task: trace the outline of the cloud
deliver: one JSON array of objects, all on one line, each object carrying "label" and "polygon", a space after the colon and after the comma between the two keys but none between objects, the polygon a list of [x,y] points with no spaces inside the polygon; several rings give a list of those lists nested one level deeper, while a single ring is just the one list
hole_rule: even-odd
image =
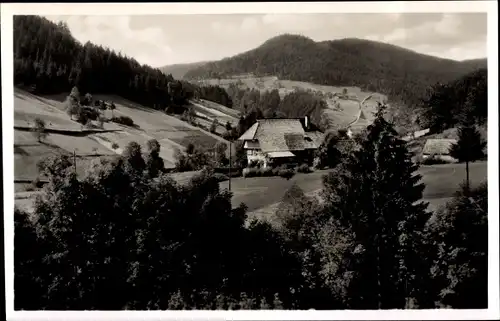
[{"label": "cloud", "polygon": [[82,43],[89,41],[95,44],[101,45],[112,49],[135,59],[141,63],[160,67],[163,63],[163,58],[159,59],[159,57],[173,54],[172,48],[166,42],[166,37],[162,28],[153,26],[140,29],[130,28],[130,16],[77,16],[63,17],[47,17],[53,21],[65,20],[74,37]]},{"label": "cloud", "polygon": [[421,45],[410,49],[420,52],[435,56],[451,59],[458,60],[462,60],[482,58],[487,56],[487,52],[486,41],[475,41],[450,47],[438,47],[430,45]]},{"label": "cloud", "polygon": [[[477,40],[478,35],[486,35],[486,21],[480,21],[478,16],[471,16],[471,14],[441,14],[440,19],[428,21],[408,27],[403,21],[401,26],[385,36],[381,38],[382,41],[413,46],[417,46],[425,44],[431,45],[444,46],[456,45],[458,43],[465,43]],[[473,22],[475,30],[471,30],[471,22]],[[470,21],[469,18],[474,20]]]},{"label": "cloud", "polygon": [[252,17],[247,17],[245,18],[244,18],[241,24],[241,30],[247,32],[256,30],[259,26],[258,20]]},{"label": "cloud", "polygon": [[267,14],[261,17],[262,23],[268,28],[270,27],[275,28],[279,31],[289,32],[294,31],[305,31],[314,29],[318,28],[323,21],[320,19],[316,19],[319,17],[314,14],[303,14],[305,15],[297,14]]},{"label": "cloud", "polygon": [[140,62],[154,66],[208,60],[216,60],[243,52],[259,46],[270,38],[284,33],[301,34],[317,41],[331,40],[354,37],[390,43],[423,53],[454,59],[464,59],[482,57],[486,56],[486,14],[481,13],[320,13],[318,14],[229,14],[110,16],[65,16],[53,17],[53,21],[63,20],[67,22],[75,38],[83,42],[90,41],[113,49],[135,58]]}]

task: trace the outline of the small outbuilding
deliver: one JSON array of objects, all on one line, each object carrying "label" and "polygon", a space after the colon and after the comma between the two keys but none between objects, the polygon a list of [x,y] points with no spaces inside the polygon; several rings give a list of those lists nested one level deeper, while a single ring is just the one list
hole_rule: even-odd
[{"label": "small outbuilding", "polygon": [[457,141],[454,139],[428,139],[425,144],[422,151],[422,156],[424,160],[432,157],[448,162],[456,162],[457,160],[450,155],[450,151],[453,144],[456,144]]}]

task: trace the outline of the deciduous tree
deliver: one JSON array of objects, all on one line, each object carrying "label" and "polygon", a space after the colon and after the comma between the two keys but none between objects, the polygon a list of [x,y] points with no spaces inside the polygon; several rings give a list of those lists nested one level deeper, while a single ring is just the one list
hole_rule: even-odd
[{"label": "deciduous tree", "polygon": [[34,121],[34,126],[32,130],[38,142],[42,142],[47,136],[45,121],[42,119],[37,117]]}]

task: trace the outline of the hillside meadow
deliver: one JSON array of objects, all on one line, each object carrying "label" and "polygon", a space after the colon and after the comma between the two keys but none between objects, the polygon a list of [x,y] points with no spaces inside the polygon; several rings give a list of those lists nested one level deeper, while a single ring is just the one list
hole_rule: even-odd
[{"label": "hillside meadow", "polygon": [[[278,89],[281,99],[286,95],[297,90],[304,90],[312,92],[324,99],[329,108],[323,111],[323,116],[331,128],[345,127],[355,121],[359,115],[360,103],[363,102],[362,108],[368,121],[360,124],[364,129],[373,119],[373,112],[375,112],[378,102],[382,102],[387,101],[387,96],[379,93],[371,92],[367,92],[358,87],[344,87],[321,85],[301,81],[285,80],[279,79],[274,76],[268,76],[266,77],[241,77],[218,79],[206,79],[193,82],[199,85],[217,85],[227,89],[230,84],[237,84],[240,89],[257,89],[262,92]],[[347,95],[342,98],[344,90],[347,91]]]},{"label": "hillside meadow", "polygon": [[[229,143],[220,137],[168,115],[163,112],[144,107],[117,96],[101,95],[95,95],[94,98],[114,102],[117,108],[113,111],[107,110],[103,112],[104,116],[109,118],[113,115],[130,117],[135,122],[136,127],[130,127],[105,121],[103,130],[94,129],[86,134],[82,125],[70,119],[65,110],[64,100],[66,95],[62,94],[43,97],[33,95],[21,89],[16,89],[14,99],[14,119],[15,179],[34,179],[37,175],[36,162],[50,155],[61,154],[76,155],[78,159],[77,164],[81,164],[82,172],[93,158],[109,156],[121,153],[123,147],[133,141],[137,142],[146,149],[146,142],[151,139],[157,139],[161,146],[160,156],[164,159],[166,168],[173,168],[175,160],[174,154],[176,149],[183,151],[190,144],[210,148],[219,142]],[[52,130],[40,144],[30,131],[36,118],[40,118],[45,121],[47,130]],[[219,111],[213,110],[214,115]],[[113,149],[114,144],[119,146]],[[205,107],[209,112],[210,108]]]}]

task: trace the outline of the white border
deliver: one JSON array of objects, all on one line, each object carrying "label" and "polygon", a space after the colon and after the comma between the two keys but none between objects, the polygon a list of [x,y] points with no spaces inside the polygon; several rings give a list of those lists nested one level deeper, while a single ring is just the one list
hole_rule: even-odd
[{"label": "white border", "polygon": [[[13,4],[1,3],[2,104],[4,169],[3,167],[5,258],[6,292],[6,315],[8,320],[87,320],[136,319],[140,320],[153,319],[183,319],[284,320],[314,320],[350,319],[355,320],[370,319],[374,320],[395,319],[419,320],[426,319],[440,320],[445,319],[500,319],[498,228],[499,224],[498,180],[498,1],[464,1],[408,2],[395,2],[279,3],[111,3],[93,3],[63,4],[59,3]],[[190,311],[170,311],[166,312],[146,311],[97,312],[13,312],[13,210],[14,206],[13,169],[13,84],[12,14],[60,15],[125,15],[178,14],[311,13],[330,13],[354,12],[372,13],[407,12],[488,12],[488,81],[489,87],[488,132],[489,214],[489,254],[489,310],[434,310],[404,311],[400,310],[380,311]]]}]

